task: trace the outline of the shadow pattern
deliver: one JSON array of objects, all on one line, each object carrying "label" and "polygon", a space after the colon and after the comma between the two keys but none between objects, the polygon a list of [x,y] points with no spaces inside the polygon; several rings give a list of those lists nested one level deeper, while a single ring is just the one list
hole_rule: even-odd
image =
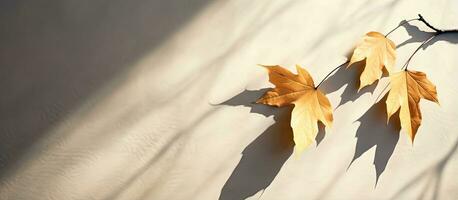
[{"label": "shadow pattern", "polygon": [[348,167],[350,167],[352,163],[370,149],[374,147],[376,148],[375,154],[373,162],[376,172],[376,182],[375,186],[376,188],[379,178],[386,168],[387,164],[393,153],[399,138],[400,126],[398,112],[393,115],[388,123],[380,123],[386,121],[385,102],[387,95],[375,104],[357,120],[360,124],[355,136],[357,140],[356,146],[353,158]]},{"label": "shadow pattern", "polygon": [[440,199],[439,193],[441,186],[442,179],[444,176],[444,171],[446,167],[456,154],[458,150],[458,139],[454,144],[442,158],[436,163],[426,169],[410,180],[393,195],[391,199],[398,199],[402,198],[402,194],[407,191],[411,189],[419,183],[424,183],[423,179],[427,179],[423,191],[417,199],[427,199],[426,195],[428,191],[432,191],[432,197],[429,198],[435,200]]},{"label": "shadow pattern", "polygon": [[17,1],[0,1],[0,23],[7,29],[0,29],[0,90],[9,92],[0,99],[0,180],[6,179],[10,175],[14,173],[21,160],[28,154],[37,154],[30,148],[40,139],[46,137],[50,130],[71,115],[73,111],[98,94],[99,90],[109,85],[121,83],[125,73],[130,65],[159,46],[209,4],[213,0],[194,0],[183,2],[178,0],[160,1],[139,0],[127,1],[111,1],[95,0],[91,1],[53,0],[34,1],[26,0]]},{"label": "shadow pattern", "polygon": [[[293,152],[292,130],[289,124],[291,107],[280,109],[254,103],[267,89],[252,91],[247,90],[220,104],[221,105],[250,107],[250,113],[256,113],[267,117],[274,116],[275,123],[267,129],[244,149],[240,161],[221,190],[219,200],[234,199],[245,199],[265,189],[271,184],[283,165]],[[372,148],[376,148],[373,162],[376,173],[376,187],[381,175],[385,170],[398,142],[400,129],[399,113],[394,114],[388,123],[379,123],[386,121],[385,103],[386,95],[375,104],[357,120],[360,124],[355,135],[357,142],[353,157],[348,167],[357,159]],[[353,64],[350,68],[346,67],[348,62],[343,63],[336,72],[323,82],[320,88],[326,94],[334,92],[346,86],[341,96],[341,100],[335,109],[349,102],[353,102],[365,93],[373,94],[378,82],[365,87],[358,91],[359,83],[359,77],[362,71],[365,60]],[[422,42],[434,33],[422,31],[417,27],[407,23],[403,25],[411,37],[397,46],[398,48],[410,43]],[[458,43],[458,38],[451,34],[445,34],[437,37],[427,43],[423,48],[424,49],[438,41],[446,41],[453,44]],[[320,131],[315,139],[318,146],[324,137],[324,126],[319,123]],[[388,75],[384,70],[383,77]]]},{"label": "shadow pattern", "polygon": [[292,135],[292,130],[290,126],[290,115],[292,107],[276,108],[252,103],[268,90],[264,89],[253,91],[246,90],[225,102],[219,105],[240,106],[245,106],[251,108],[250,112],[260,114],[264,116],[274,116],[275,123],[269,127],[243,150],[241,160],[235,168],[227,181],[223,187],[219,199],[222,200],[245,199],[258,193],[259,191],[264,190],[270,185],[288,158],[292,155],[294,145]]},{"label": "shadow pattern", "polygon": [[[366,93],[370,93],[372,94],[375,89],[378,81],[371,85],[363,88],[358,92],[359,84],[359,78],[363,70],[365,60],[358,62],[353,64],[347,69],[348,61],[339,66],[340,68],[332,75],[326,79],[320,87],[321,90],[326,94],[334,92],[338,90],[346,85],[345,89],[341,95],[341,99],[338,105],[335,106],[335,109],[349,102],[353,102],[361,96]],[[383,74],[386,76],[386,73]]]},{"label": "shadow pattern", "polygon": [[[412,25],[409,23],[404,23],[406,20],[404,20],[399,23],[401,24],[403,23],[405,24],[402,25],[406,30],[410,38],[397,45],[397,49],[408,44],[413,43],[419,43],[424,41],[433,35],[434,35],[434,32],[424,31],[420,30],[417,26]],[[456,33],[449,33],[447,34],[443,34],[436,37],[427,43],[422,47],[423,50],[430,46],[439,41],[445,41],[451,44],[458,44],[458,38]]]}]

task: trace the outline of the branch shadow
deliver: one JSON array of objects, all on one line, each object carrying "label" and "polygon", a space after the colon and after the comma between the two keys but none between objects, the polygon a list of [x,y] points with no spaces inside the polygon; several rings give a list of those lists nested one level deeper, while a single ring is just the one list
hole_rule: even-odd
[{"label": "branch shadow", "polygon": [[[426,199],[426,195],[428,190],[433,190],[433,194],[431,199],[439,199],[439,193],[441,186],[441,184],[445,169],[450,160],[451,160],[458,150],[458,139],[450,150],[436,163],[426,169],[410,180],[393,195],[391,199],[398,199],[402,198],[403,193],[419,183],[422,183],[422,178],[428,178],[427,180],[422,193],[420,195],[421,199]],[[429,178],[428,177],[429,173],[433,175]]]},{"label": "branch shadow", "polygon": [[290,115],[292,107],[276,108],[253,103],[257,99],[269,89],[263,89],[254,91],[246,90],[219,105],[238,106],[243,106],[251,108],[250,113],[257,113],[267,117],[274,116],[275,123],[269,127],[243,150],[241,159],[224,185],[221,191],[219,199],[222,200],[245,199],[256,194],[258,192],[267,188],[272,182],[288,158],[292,155],[294,145],[292,135],[292,130],[290,126]]},{"label": "branch shadow", "polygon": [[[401,25],[406,29],[407,33],[410,37],[410,38],[401,43],[397,45],[397,49],[408,44],[413,43],[418,43],[423,42],[430,37],[434,35],[434,32],[424,31],[420,30],[418,26],[413,25],[409,23],[405,23],[407,21],[405,20],[404,20],[400,22],[400,24],[404,23],[405,24]],[[422,48],[423,50],[430,46],[439,41],[445,41],[452,44],[458,44],[458,34],[454,33],[445,33],[447,34],[442,34],[438,36],[437,36],[430,41],[425,44]]]},{"label": "branch shadow", "polygon": [[373,162],[376,172],[376,182],[374,187],[376,187],[380,176],[385,171],[387,164],[393,153],[399,138],[400,126],[398,112],[393,115],[388,123],[379,123],[386,121],[385,102],[387,95],[375,104],[357,120],[360,124],[355,136],[357,140],[356,146],[353,158],[348,167],[349,169],[353,162],[370,149],[375,146],[376,148]]}]

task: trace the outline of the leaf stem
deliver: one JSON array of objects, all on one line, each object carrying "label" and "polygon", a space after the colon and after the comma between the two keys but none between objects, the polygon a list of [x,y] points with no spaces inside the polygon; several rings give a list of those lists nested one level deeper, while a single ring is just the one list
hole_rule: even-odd
[{"label": "leaf stem", "polygon": [[[334,72],[343,66],[349,63],[349,60],[347,60],[347,61],[341,64],[337,67],[335,68],[324,77],[321,81],[315,88],[316,89],[318,89],[321,84]],[[385,37],[386,37],[394,31],[405,24],[411,22],[411,21],[420,20],[421,18],[420,16],[419,18],[411,19],[399,24],[399,25],[390,31],[386,34],[385,33]]]},{"label": "leaf stem", "polygon": [[433,26],[428,22],[427,22],[421,14],[418,14],[419,17],[418,20],[424,23],[426,26],[435,31],[435,33],[421,44],[411,55],[405,63],[401,69],[405,69],[403,70],[407,71],[408,67],[409,64],[414,55],[425,45],[433,39],[438,36],[443,34],[450,33],[458,33],[458,29],[439,29]]},{"label": "leaf stem", "polygon": [[437,33],[433,35],[422,43],[411,55],[405,63],[401,69],[405,69],[403,70],[407,71],[408,66],[411,60],[416,53],[427,43],[437,36],[438,35]]},{"label": "leaf stem", "polygon": [[[385,38],[400,27],[409,22],[417,20],[422,22],[428,27],[435,31],[435,32],[431,37],[426,40],[416,49],[403,66],[402,69],[407,70],[409,64],[414,55],[426,44],[432,40],[434,38],[439,35],[449,33],[458,33],[458,29],[439,29],[433,26],[428,22],[427,22],[421,14],[418,14],[418,18],[408,20],[401,23],[393,29],[386,34],[385,33]],[[341,64],[326,75],[321,81],[314,89],[318,89],[321,85],[330,75],[343,66],[348,63],[349,63],[349,61],[345,61],[347,62]]]},{"label": "leaf stem", "polygon": [[315,88],[315,89],[319,89],[318,88],[331,74],[346,64],[350,62],[347,60],[347,61],[341,64],[337,67],[335,68],[327,74]]},{"label": "leaf stem", "polygon": [[386,37],[390,34],[396,30],[400,27],[404,25],[405,24],[409,23],[409,22],[417,20],[421,20],[421,17],[413,19],[412,19],[405,21],[401,23],[396,27],[390,31],[386,34],[385,33],[385,37]]}]

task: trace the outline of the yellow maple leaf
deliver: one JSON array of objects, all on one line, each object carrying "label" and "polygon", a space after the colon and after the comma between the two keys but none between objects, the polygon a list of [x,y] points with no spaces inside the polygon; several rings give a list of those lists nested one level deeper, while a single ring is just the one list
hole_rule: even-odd
[{"label": "yellow maple leaf", "polygon": [[332,126],[333,117],[331,105],[328,99],[322,92],[315,88],[313,80],[309,73],[298,65],[296,65],[297,75],[282,67],[277,65],[278,66],[263,66],[268,70],[269,76],[269,81],[276,87],[267,92],[256,102],[279,107],[293,104],[294,106],[291,118],[291,125],[293,132],[296,152],[300,153],[313,142],[318,132],[318,121],[320,121],[326,126]]},{"label": "yellow maple leaf", "polygon": [[390,76],[390,83],[391,87],[386,102],[388,120],[400,108],[399,116],[402,128],[407,132],[413,142],[417,131],[421,123],[422,116],[419,107],[419,100],[422,98],[438,103],[437,93],[435,85],[428,80],[425,73],[417,71],[404,70]]},{"label": "yellow maple leaf", "polygon": [[387,38],[382,34],[377,32],[369,32],[364,36],[362,41],[358,44],[353,53],[347,68],[351,66],[354,63],[361,61],[365,59],[365,66],[363,72],[361,73],[359,90],[364,87],[373,83],[377,80],[381,78],[384,68],[390,73],[395,63],[396,58],[395,45],[392,41]]}]

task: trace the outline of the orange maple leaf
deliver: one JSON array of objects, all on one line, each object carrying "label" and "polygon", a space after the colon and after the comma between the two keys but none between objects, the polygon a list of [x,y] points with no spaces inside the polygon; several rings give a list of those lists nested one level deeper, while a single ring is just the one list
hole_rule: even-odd
[{"label": "orange maple leaf", "polygon": [[384,68],[390,73],[395,63],[396,58],[395,45],[392,41],[387,38],[382,34],[377,32],[369,32],[364,36],[362,41],[358,44],[353,53],[347,68],[351,66],[353,63],[361,61],[365,59],[365,66],[363,72],[361,73],[359,90],[364,87],[373,83],[377,80],[381,78]]},{"label": "orange maple leaf", "polygon": [[399,118],[400,118],[401,126],[407,133],[413,141],[421,122],[422,116],[419,107],[419,102],[422,97],[433,102],[439,103],[437,96],[436,86],[427,79],[426,74],[422,72],[405,70],[394,74],[390,76],[391,84],[390,82],[391,87],[386,101],[388,121],[392,115],[400,109]]},{"label": "orange maple leaf", "polygon": [[256,103],[260,103],[279,107],[293,104],[294,106],[290,124],[293,130],[294,139],[296,152],[300,153],[313,142],[318,132],[318,121],[320,121],[326,126],[332,126],[333,117],[331,104],[325,95],[319,90],[315,88],[313,80],[309,73],[298,65],[296,65],[297,75],[282,67],[277,65],[278,66],[263,66],[268,70],[269,76],[269,81],[276,86],[271,90],[266,92]]}]

